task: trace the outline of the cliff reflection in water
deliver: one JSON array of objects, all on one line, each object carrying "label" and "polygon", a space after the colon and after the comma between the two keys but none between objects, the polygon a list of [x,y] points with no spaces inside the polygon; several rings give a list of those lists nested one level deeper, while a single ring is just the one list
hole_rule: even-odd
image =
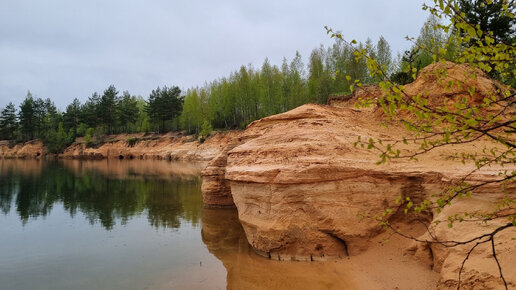
[{"label": "cliff reflection in water", "polygon": [[200,187],[199,168],[190,164],[174,163],[163,161],[120,161],[116,160],[90,161],[81,161],[67,160],[56,162],[49,162],[33,160],[0,160],[0,212],[6,214],[15,210],[24,224],[30,219],[48,216],[55,203],[61,203],[72,218],[81,212],[91,224],[100,223],[106,229],[112,229],[117,223],[124,224],[135,215],[146,215],[150,224],[155,227],[178,228],[183,219],[196,227],[200,221],[202,202]]},{"label": "cliff reflection in water", "polygon": [[342,267],[342,263],[330,262],[295,262],[270,260],[256,254],[248,243],[243,229],[239,221],[236,209],[220,209],[204,208],[202,214],[202,239],[210,252],[222,262],[227,272],[227,289],[357,289],[352,283],[349,274],[349,269]]}]

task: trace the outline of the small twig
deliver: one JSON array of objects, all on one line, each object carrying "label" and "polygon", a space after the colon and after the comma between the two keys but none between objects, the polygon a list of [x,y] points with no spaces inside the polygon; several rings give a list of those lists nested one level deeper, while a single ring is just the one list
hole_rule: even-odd
[{"label": "small twig", "polygon": [[460,288],[461,282],[461,278],[463,269],[466,262],[469,258],[470,255],[477,246],[488,241],[487,239],[486,241],[478,242],[469,250],[466,256],[462,262],[461,267],[459,271],[458,283],[457,288],[459,290]]},{"label": "small twig", "polygon": [[500,277],[503,281],[504,283],[505,289],[508,289],[507,283],[503,275],[502,269],[498,259],[496,255],[496,253],[494,241],[494,233],[493,236],[491,238],[492,251],[493,255],[494,258],[498,267],[500,275]]}]

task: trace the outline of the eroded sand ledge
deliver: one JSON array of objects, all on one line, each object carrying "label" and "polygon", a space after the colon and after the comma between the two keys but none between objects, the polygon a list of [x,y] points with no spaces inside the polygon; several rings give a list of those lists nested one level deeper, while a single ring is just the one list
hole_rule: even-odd
[{"label": "eroded sand ledge", "polygon": [[[231,131],[227,132],[219,132],[215,133],[209,138],[205,142],[201,142],[192,136],[174,132],[164,134],[142,133],[110,135],[106,136],[104,142],[100,146],[92,147],[87,147],[84,142],[83,138],[79,138],[62,153],[57,155],[49,154],[43,144],[40,140],[35,140],[20,144],[10,147],[8,141],[0,141],[0,158],[34,158],[38,159],[47,157],[69,159],[97,160],[100,159],[123,159],[164,160],[187,161],[197,161],[206,162],[211,160],[227,147],[228,143],[241,133],[238,131]],[[133,143],[129,142],[132,138]]]}]

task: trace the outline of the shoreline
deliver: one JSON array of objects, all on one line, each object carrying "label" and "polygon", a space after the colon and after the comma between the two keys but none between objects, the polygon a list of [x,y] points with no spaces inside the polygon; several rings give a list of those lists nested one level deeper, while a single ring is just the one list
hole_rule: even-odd
[{"label": "shoreline", "polygon": [[7,159],[40,159],[44,158],[55,159],[69,159],[90,160],[113,159],[169,160],[174,161],[198,161],[207,162],[211,160],[220,153],[231,139],[237,138],[241,131],[226,131],[224,132],[213,132],[204,142],[200,142],[194,135],[186,135],[181,132],[170,132],[161,134],[151,133],[117,134],[106,136],[103,143],[94,147],[86,147],[82,137],[77,138],[76,141],[66,148],[62,153],[56,154],[48,153],[41,140],[36,139],[17,144],[11,147],[8,140],[0,140],[0,158]]}]

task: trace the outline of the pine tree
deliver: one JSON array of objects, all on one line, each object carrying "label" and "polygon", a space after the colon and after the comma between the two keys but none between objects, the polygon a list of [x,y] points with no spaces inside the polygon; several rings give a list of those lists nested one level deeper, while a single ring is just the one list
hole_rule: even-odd
[{"label": "pine tree", "polygon": [[380,36],[376,46],[376,55],[379,66],[380,64],[383,68],[383,71],[388,75],[392,74],[393,68],[393,64],[391,50],[389,43],[387,42],[383,36]]},{"label": "pine tree", "polygon": [[116,125],[117,115],[116,105],[118,100],[118,92],[114,86],[110,85],[104,92],[101,98],[99,105],[99,109],[100,117],[104,126],[106,126],[107,132],[108,134],[112,134],[113,130]]},{"label": "pine tree", "polygon": [[[458,1],[460,12],[464,13],[464,18],[466,22],[475,26],[479,24],[479,29],[482,31],[490,32],[495,44],[504,43],[509,45],[514,42],[516,35],[516,18],[508,16],[507,12],[516,13],[516,4],[514,0],[509,1],[505,0],[486,1],[484,0],[460,0]],[[481,41],[486,46],[486,37],[481,37],[478,39],[474,38],[469,41],[470,45],[477,46],[477,41]],[[504,12],[504,5],[509,9]]]},{"label": "pine tree", "polygon": [[15,130],[17,129],[16,110],[15,105],[11,102],[1,111],[0,116],[0,131],[1,139],[13,140],[15,135]]},{"label": "pine tree", "polygon": [[301,55],[297,50],[295,56],[289,66],[289,77],[292,83],[292,89],[290,95],[286,98],[288,98],[288,109],[294,108],[304,103],[307,103],[308,94],[307,89],[305,78],[305,70]]},{"label": "pine tree", "polygon": [[[163,89],[158,88],[152,91],[149,97],[146,110],[150,120],[157,127],[157,131],[160,132],[166,131],[166,127],[165,125],[168,121],[172,121],[174,118],[178,117],[181,112],[183,103],[183,99],[180,97],[181,91],[178,86],[171,87],[169,88],[165,86]],[[173,126],[169,126],[170,128]]]},{"label": "pine tree", "polygon": [[30,140],[34,138],[35,124],[36,120],[35,111],[35,103],[32,95],[29,90],[25,99],[20,105],[20,111],[18,116],[20,124],[20,128],[23,140]]},{"label": "pine tree", "polygon": [[310,102],[321,103],[325,104],[330,93],[329,83],[330,79],[329,71],[326,70],[324,65],[325,61],[325,54],[323,48],[321,48],[313,50],[310,57],[309,67],[308,86],[309,94],[310,98]]},{"label": "pine tree", "polygon": [[134,125],[138,119],[139,110],[137,102],[136,97],[130,95],[128,91],[124,91],[122,97],[117,104],[117,108],[118,112],[117,114],[119,123],[123,132],[130,132],[130,127]]},{"label": "pine tree", "polygon": [[42,109],[40,109],[42,116],[39,122],[39,126],[38,138],[43,138],[48,130],[52,129],[56,129],[62,121],[62,115],[57,109],[54,103],[48,98],[41,102]]},{"label": "pine tree", "polygon": [[72,129],[75,135],[77,135],[78,128],[80,124],[81,106],[80,102],[76,97],[72,102],[72,103],[68,105],[65,112],[63,116],[63,124],[65,128],[69,130]]},{"label": "pine tree", "polygon": [[86,127],[91,128],[95,128],[100,125],[101,121],[100,114],[100,96],[96,92],[92,94],[81,108],[81,122],[86,124]]},{"label": "pine tree", "polygon": [[[516,14],[516,4],[514,0],[497,0],[493,1],[477,0],[459,0],[458,4],[460,11],[464,16],[464,21],[469,24],[469,27],[474,27],[487,33],[470,35],[462,44],[470,49],[486,50],[486,55],[493,61],[489,64],[490,68],[489,75],[494,78],[512,86],[516,86],[516,78],[510,72],[516,70],[516,65],[510,60],[516,58],[514,54],[508,54],[507,59],[496,59],[491,51],[485,49],[491,45],[503,45],[505,50],[514,46],[516,39],[516,19],[513,14]],[[465,29],[458,28],[458,37],[463,37],[469,34]],[[505,70],[499,71],[495,66],[505,66]]]}]

